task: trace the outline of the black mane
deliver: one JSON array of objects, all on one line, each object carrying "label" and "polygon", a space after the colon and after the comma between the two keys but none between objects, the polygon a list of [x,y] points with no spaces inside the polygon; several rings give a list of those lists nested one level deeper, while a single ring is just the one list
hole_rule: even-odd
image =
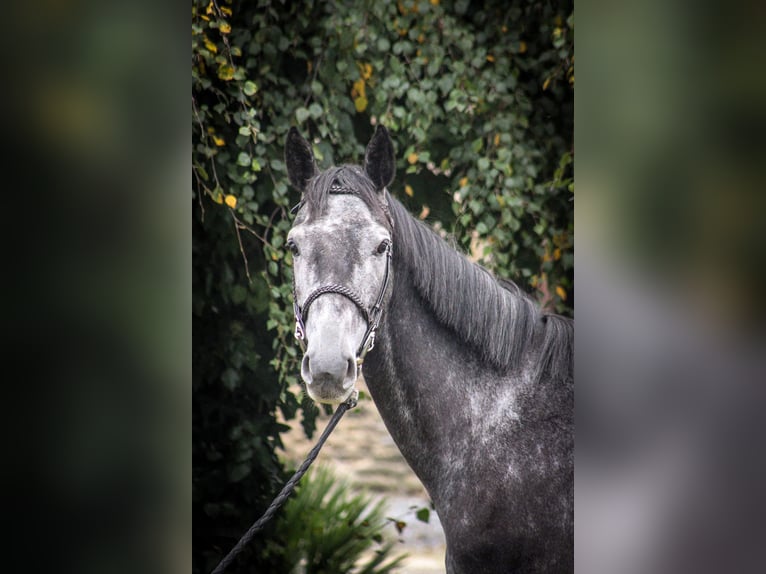
[{"label": "black mane", "polygon": [[[409,268],[418,290],[441,322],[450,327],[479,352],[485,360],[502,370],[532,366],[536,377],[545,372],[557,378],[571,377],[573,340],[573,324],[570,319],[557,315],[545,313],[516,284],[509,281],[500,281],[487,270],[459,253],[427,226],[410,215],[401,203],[392,199],[390,206],[394,223],[394,240],[395,268],[402,263]],[[527,365],[525,356],[529,350],[535,352],[534,365]]]}]

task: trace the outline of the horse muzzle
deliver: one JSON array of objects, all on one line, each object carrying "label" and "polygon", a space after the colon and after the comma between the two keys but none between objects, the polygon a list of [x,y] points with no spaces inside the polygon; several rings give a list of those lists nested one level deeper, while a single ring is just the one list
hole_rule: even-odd
[{"label": "horse muzzle", "polygon": [[312,349],[310,345],[303,357],[301,368],[301,375],[307,386],[307,391],[310,397],[317,402],[334,404],[342,402],[348,398],[352,392],[357,378],[357,366],[356,357],[350,353],[329,352],[319,349]]}]

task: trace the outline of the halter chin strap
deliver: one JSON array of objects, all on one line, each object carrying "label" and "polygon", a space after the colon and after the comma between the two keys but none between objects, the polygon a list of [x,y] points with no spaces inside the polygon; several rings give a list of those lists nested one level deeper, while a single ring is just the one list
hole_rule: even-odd
[{"label": "halter chin strap", "polygon": [[302,307],[298,305],[295,284],[293,284],[293,305],[296,324],[294,335],[305,354],[306,348],[306,336],[304,318],[308,316],[309,307],[321,296],[327,294],[336,294],[344,296],[352,302],[362,314],[367,324],[367,328],[356,354],[356,363],[361,368],[367,353],[374,348],[376,334],[382,315],[382,302],[388,287],[392,254],[392,247],[389,241],[386,250],[386,265],[384,279],[376,301],[369,311],[358,295],[351,289],[338,284],[331,284],[320,287],[313,291],[307,298]]}]

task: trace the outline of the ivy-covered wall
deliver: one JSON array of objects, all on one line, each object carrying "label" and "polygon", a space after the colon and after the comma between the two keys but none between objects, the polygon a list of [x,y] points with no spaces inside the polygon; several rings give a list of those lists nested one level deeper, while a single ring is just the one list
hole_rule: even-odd
[{"label": "ivy-covered wall", "polygon": [[[278,489],[286,474],[275,453],[283,427],[275,419],[277,409],[288,419],[300,414],[307,432],[313,432],[317,409],[287,389],[299,380],[290,295],[290,255],[283,245],[290,224],[289,209],[299,198],[288,186],[282,154],[286,132],[294,124],[312,141],[320,167],[345,162],[359,162],[376,123],[386,124],[395,140],[398,164],[392,191],[412,212],[455,240],[457,245],[499,276],[509,278],[531,291],[543,306],[570,315],[573,311],[573,179],[574,22],[572,2],[520,1],[305,1],[192,1],[193,255],[194,399],[193,406],[195,571],[204,572],[231,546]],[[248,560],[254,572],[271,571],[266,544],[255,541]]]}]

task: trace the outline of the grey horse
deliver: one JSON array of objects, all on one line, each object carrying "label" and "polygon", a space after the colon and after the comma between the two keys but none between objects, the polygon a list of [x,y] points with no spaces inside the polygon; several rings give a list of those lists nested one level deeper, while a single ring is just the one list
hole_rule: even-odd
[{"label": "grey horse", "polygon": [[392,438],[432,498],[447,537],[446,569],[449,574],[571,572],[573,568],[573,349],[574,329],[572,320],[544,312],[513,283],[499,280],[482,267],[469,261],[401,205],[387,190],[395,175],[395,153],[388,131],[379,125],[367,147],[363,166],[341,165],[319,172],[309,143],[293,127],[286,138],[285,155],[289,182],[303,194],[287,243],[293,254],[296,333],[304,349],[301,372],[308,394],[319,403],[339,403],[351,394],[363,362],[365,382]]}]

